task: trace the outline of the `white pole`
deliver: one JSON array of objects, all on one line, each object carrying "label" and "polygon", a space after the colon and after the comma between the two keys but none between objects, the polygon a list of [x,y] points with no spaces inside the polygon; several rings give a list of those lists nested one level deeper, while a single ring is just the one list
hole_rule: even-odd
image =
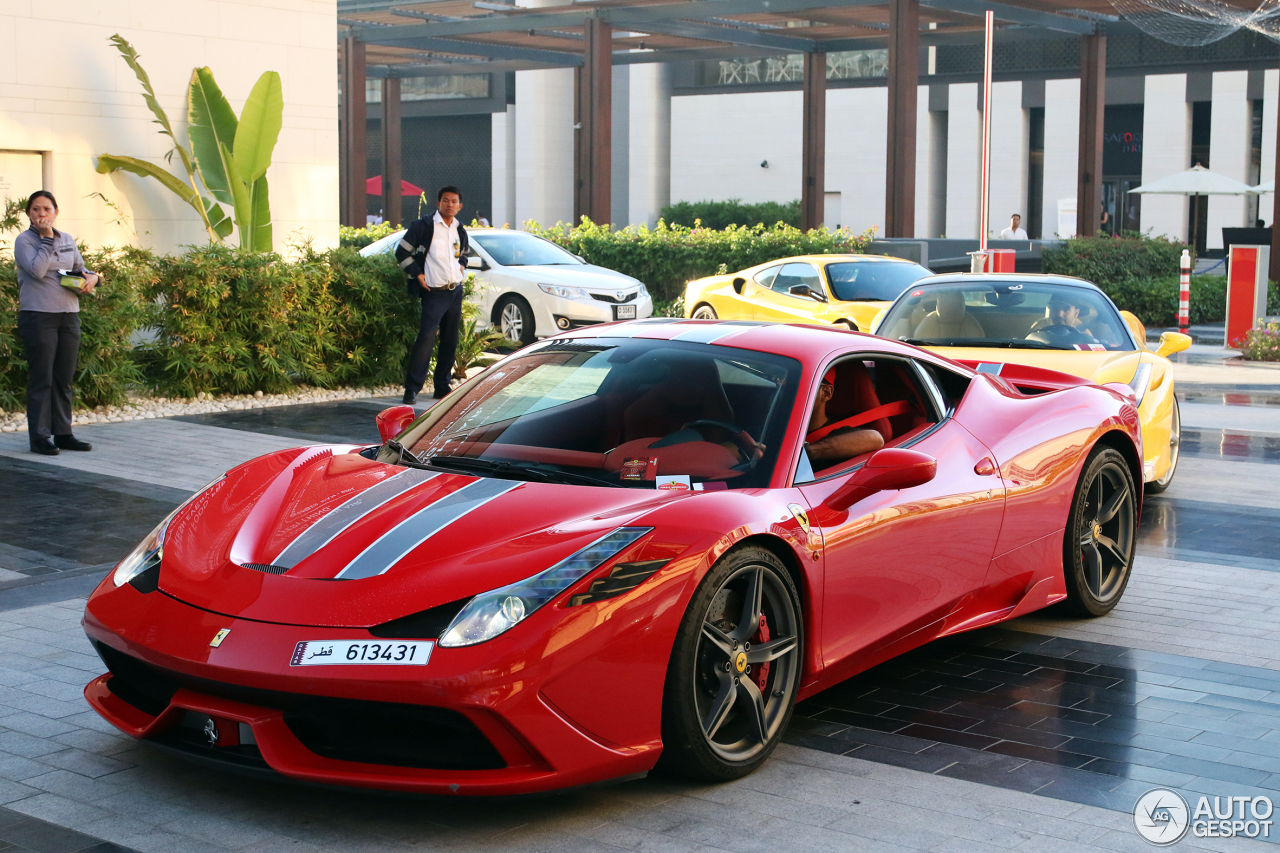
[{"label": "white pole", "polygon": [[985,11],[985,35],[982,144],[980,233],[980,249],[985,253],[988,247],[990,172],[991,116],[994,15],[993,11]]}]

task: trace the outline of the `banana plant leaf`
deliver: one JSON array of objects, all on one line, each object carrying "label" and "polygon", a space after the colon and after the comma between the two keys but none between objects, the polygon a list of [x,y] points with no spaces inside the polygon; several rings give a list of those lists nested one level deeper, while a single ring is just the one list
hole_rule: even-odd
[{"label": "banana plant leaf", "polygon": [[282,127],[283,95],[279,74],[273,71],[263,73],[253,88],[244,106],[231,149],[236,159],[237,170],[246,184],[252,185],[265,174],[271,163],[272,154]]},{"label": "banana plant leaf", "polygon": [[116,47],[143,87],[143,99],[155,117],[154,123],[158,124],[163,128],[160,132],[170,137],[188,175],[194,174],[193,165],[190,155],[178,141],[172,129],[167,114],[158,101],[148,75],[139,62],[139,55],[129,42],[117,33],[108,40]]},{"label": "banana plant leaf", "polygon": [[253,243],[253,250],[259,252],[268,252],[273,251],[273,236],[267,179],[265,174],[256,180],[251,188],[252,202],[252,214],[251,231]]},{"label": "banana plant leaf", "polygon": [[220,206],[215,202],[204,198],[193,188],[168,171],[148,161],[122,155],[100,154],[98,158],[97,172],[104,174],[120,170],[144,177],[153,177],[191,206],[207,221],[219,240],[227,236],[231,230],[230,221]]},{"label": "banana plant leaf", "polygon": [[229,166],[239,123],[229,103],[217,85],[210,67],[193,69],[188,94],[188,134],[201,179],[210,195],[217,201],[229,204],[236,204],[229,174]]}]

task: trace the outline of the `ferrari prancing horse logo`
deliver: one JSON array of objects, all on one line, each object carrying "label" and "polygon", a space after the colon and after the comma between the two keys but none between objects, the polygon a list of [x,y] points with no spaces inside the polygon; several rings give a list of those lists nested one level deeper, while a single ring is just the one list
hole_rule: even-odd
[{"label": "ferrari prancing horse logo", "polygon": [[788,508],[806,534],[810,533],[810,522],[806,511],[801,505],[794,503],[790,503]]},{"label": "ferrari prancing horse logo", "polygon": [[734,663],[736,669],[739,674],[745,672],[747,665],[747,656],[745,652],[739,652],[736,657]]},{"label": "ferrari prancing horse logo", "polygon": [[226,628],[219,630],[209,644],[210,647],[214,648],[218,648],[224,640],[230,634],[230,629]]}]

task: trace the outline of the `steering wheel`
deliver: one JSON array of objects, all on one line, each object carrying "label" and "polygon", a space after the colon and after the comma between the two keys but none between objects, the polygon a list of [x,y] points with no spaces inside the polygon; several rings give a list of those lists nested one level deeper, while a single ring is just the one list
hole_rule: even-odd
[{"label": "steering wheel", "polygon": [[1070,346],[1075,344],[1098,343],[1096,338],[1069,325],[1057,324],[1044,327],[1026,335],[1025,340],[1035,341],[1056,346]]}]

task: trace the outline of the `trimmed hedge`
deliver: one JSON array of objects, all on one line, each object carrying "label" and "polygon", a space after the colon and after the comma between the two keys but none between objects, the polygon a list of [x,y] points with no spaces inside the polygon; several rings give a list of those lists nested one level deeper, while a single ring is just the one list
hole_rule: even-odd
[{"label": "trimmed hedge", "polygon": [[804,254],[862,253],[870,240],[870,234],[856,236],[846,231],[830,231],[824,228],[805,232],[788,225],[740,227],[734,226],[721,230],[670,225],[661,220],[653,230],[641,224],[614,231],[609,225],[598,225],[584,217],[580,226],[574,227],[561,223],[546,229],[533,222],[525,223],[530,232],[559,244],[591,263],[630,275],[645,283],[657,303],[669,303],[683,296],[685,284],[691,279],[743,269],[778,258]]},{"label": "trimmed hedge", "polygon": [[720,230],[732,225],[743,226],[786,224],[796,228],[800,227],[800,203],[798,199],[787,203],[769,202],[747,204],[738,199],[730,199],[726,201],[714,201],[682,202],[661,208],[660,217],[669,224],[692,228],[699,225],[704,228]]},{"label": "trimmed hedge", "polygon": [[[194,248],[179,257],[161,256],[137,249],[85,253],[87,265],[103,272],[104,286],[81,302],[82,339],[77,378],[77,403],[90,406],[122,403],[130,390],[145,389],[170,396],[285,390],[300,383],[322,387],[399,383],[419,323],[418,302],[405,292],[403,275],[390,255],[364,259],[352,248],[318,252],[306,248],[299,259],[289,262],[274,254],[253,254],[223,245]],[[14,260],[0,257],[0,408],[17,409],[25,405],[26,361],[16,330],[18,295]]]},{"label": "trimmed hedge", "polygon": [[1104,288],[1139,281],[1143,282],[1179,274],[1181,252],[1189,246],[1162,238],[1130,234],[1122,237],[1071,238],[1056,246],[1046,246],[1043,255],[1044,271],[1048,273],[1075,276],[1095,283]]}]

